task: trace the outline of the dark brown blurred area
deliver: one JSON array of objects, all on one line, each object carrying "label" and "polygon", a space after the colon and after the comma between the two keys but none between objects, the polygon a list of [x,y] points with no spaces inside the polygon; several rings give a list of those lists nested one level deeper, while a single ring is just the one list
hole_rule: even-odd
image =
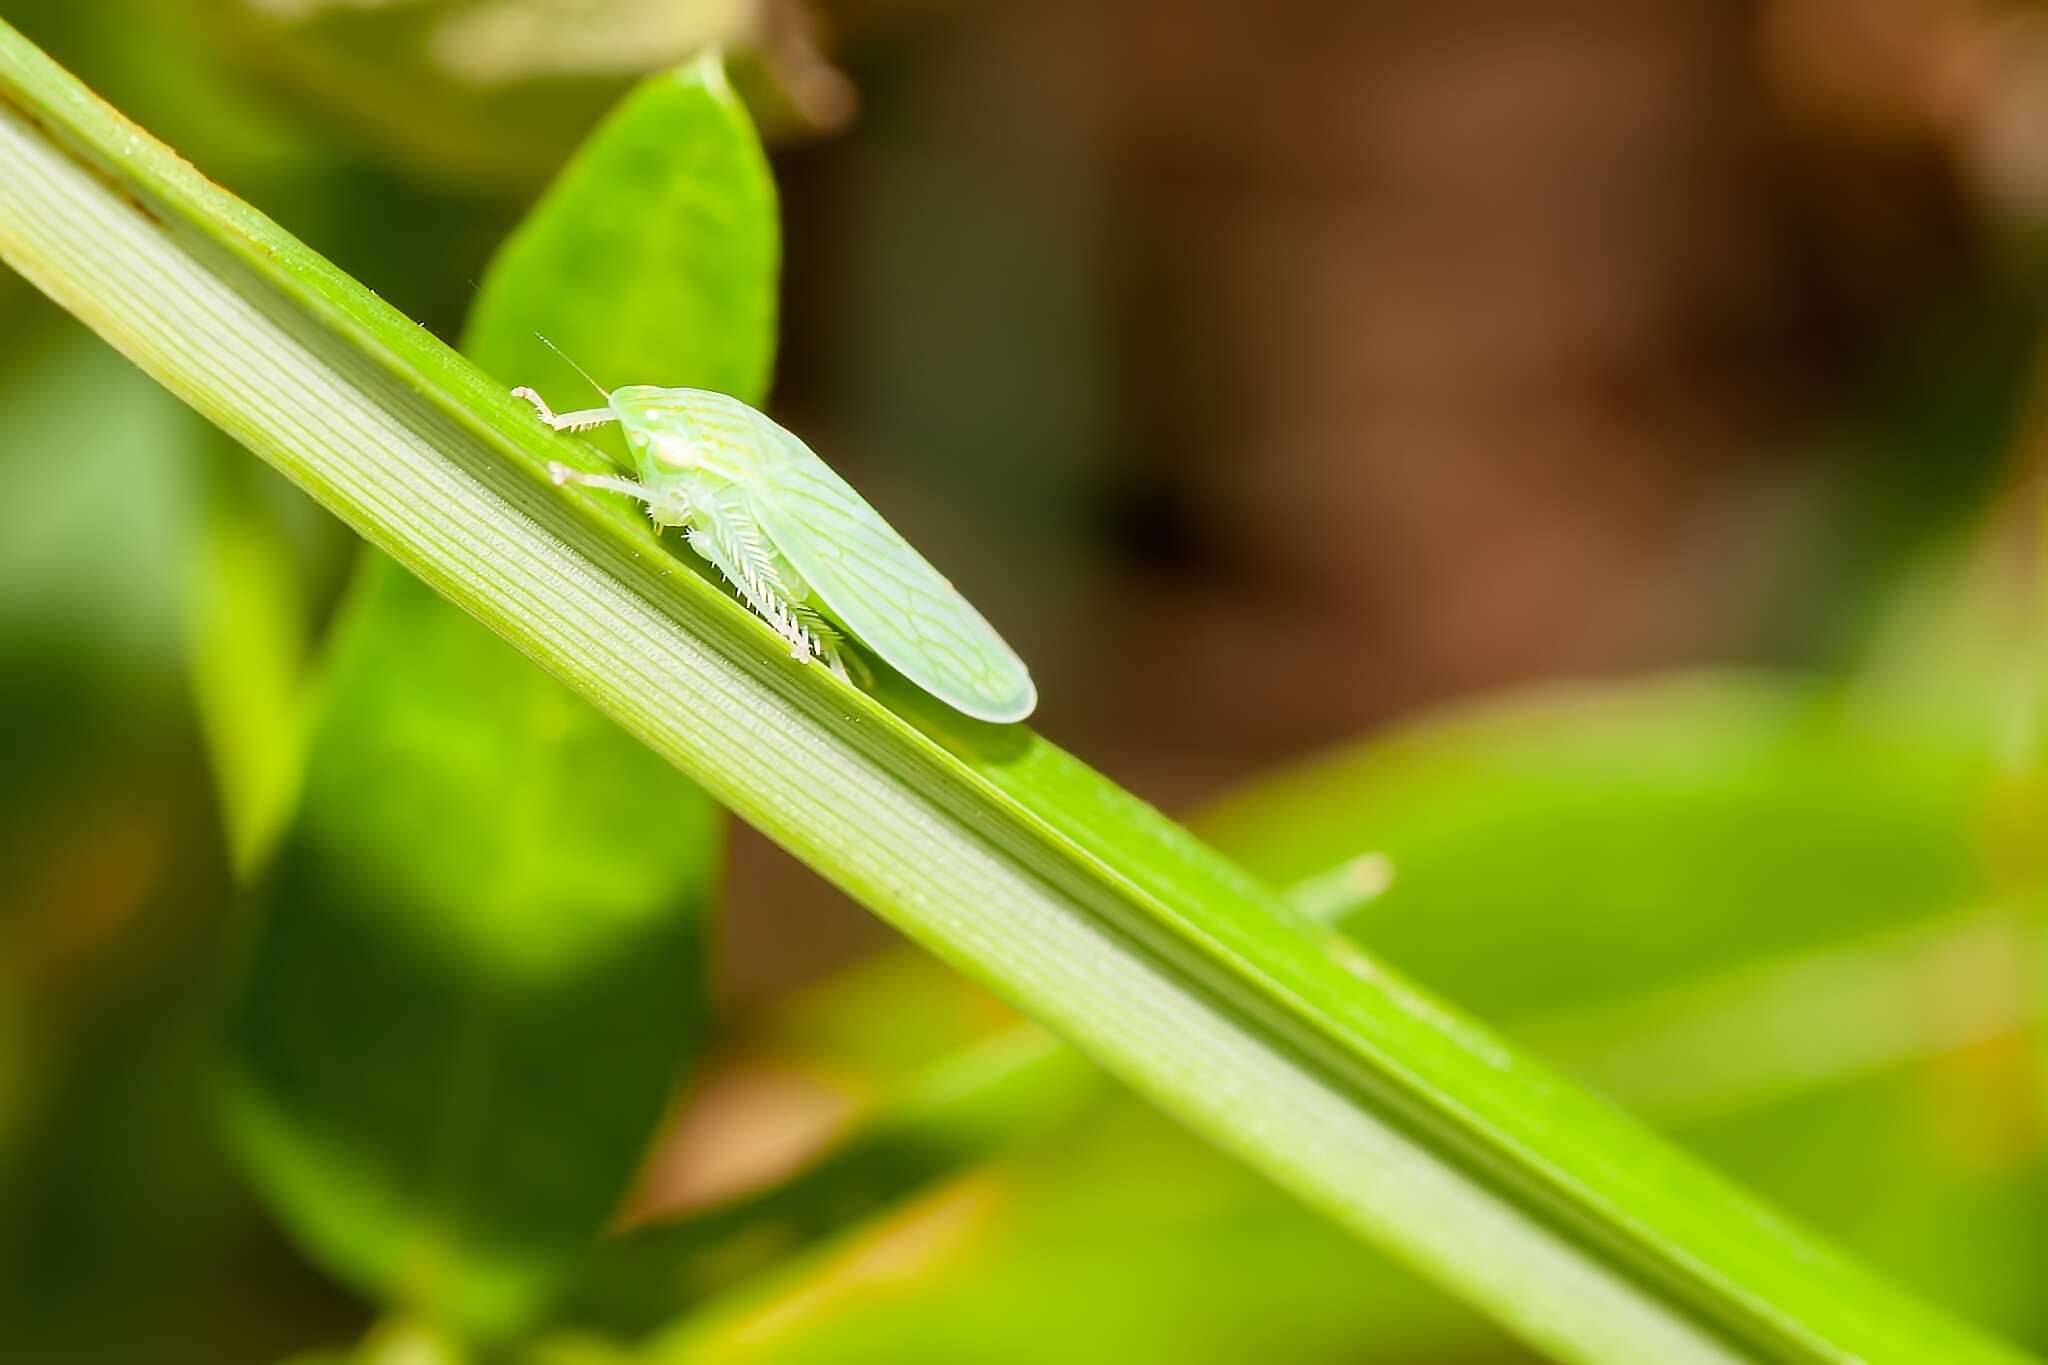
[{"label": "dark brown blurred area", "polygon": [[[1042,723],[1053,736],[1164,805],[1182,810],[1251,774],[1440,701],[1530,680],[1711,662],[1778,662],[1816,611],[1838,502],[1818,489],[1838,473],[1816,449],[1922,322],[1986,286],[1986,218],[2025,212],[2034,143],[2011,93],[2038,87],[2040,21],[2031,9],[1940,0],[1513,4],[1502,0],[1361,4],[1330,0],[1079,0],[1037,5],[852,7],[846,56],[867,106],[849,133],[783,158],[792,234],[784,401],[851,424],[849,447],[978,448],[1054,469],[1054,490],[1014,481],[1010,511],[1043,497],[1080,499],[1101,539],[1078,549],[1017,539],[992,558],[1068,584],[1063,614],[1020,630],[1046,683]],[[848,362],[805,309],[862,313],[832,282],[878,278],[903,333],[942,354],[883,343]],[[800,879],[764,847],[737,850],[737,904],[805,898]],[[741,915],[734,932],[762,936],[772,975],[794,968],[781,924]],[[1069,388],[1092,325],[1109,346],[1099,390]],[[943,547],[960,529],[925,525],[918,540]]]},{"label": "dark brown blurred area", "polygon": [[[1880,129],[1804,86],[1835,78],[1824,43],[1802,52],[1768,8],[1704,4],[1247,5],[1213,1],[1113,6],[1120,86],[1109,127],[1131,200],[1119,206],[1120,249],[1133,268],[1123,318],[1134,385],[1127,446],[1146,499],[1176,519],[1176,541],[1211,570],[1212,591],[1180,594],[1143,576],[1121,709],[1130,727],[1162,747],[1227,715],[1249,769],[1439,699],[1558,673],[1638,668],[1746,653],[1775,547],[1754,532],[1773,490],[1756,488],[1770,443],[1813,419],[1867,359],[1859,348],[1965,268],[1934,131],[1913,107],[1889,109]],[[1910,103],[1923,73],[1904,60],[1900,78],[1858,96]],[[1249,678],[1229,660],[1265,660]]]}]

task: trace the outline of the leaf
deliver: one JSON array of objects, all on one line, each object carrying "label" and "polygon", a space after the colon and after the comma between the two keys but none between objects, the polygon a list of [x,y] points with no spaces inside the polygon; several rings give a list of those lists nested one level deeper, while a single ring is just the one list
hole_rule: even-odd
[{"label": "leaf", "polygon": [[209,478],[204,523],[187,610],[187,633],[195,704],[212,762],[233,864],[244,880],[261,868],[291,812],[304,755],[311,610],[303,568],[282,527],[276,475],[249,463],[217,436],[203,453]]},{"label": "leaf", "polygon": [[[704,940],[721,823],[709,798],[554,679],[380,555],[371,556],[336,634],[304,806],[279,859],[235,1032],[235,1129],[253,1169],[289,1224],[334,1269],[404,1308],[494,1335],[528,1317],[602,1226],[630,1181],[678,1071],[702,1045],[707,1011]],[[465,346],[482,365],[517,378],[540,328],[574,339],[593,365],[761,389],[772,353],[776,230],[774,192],[757,139],[714,64],[649,80],[607,121],[492,265]],[[600,252],[614,269],[577,269],[584,251]]]},{"label": "leaf", "polygon": [[609,387],[638,382],[711,388],[759,404],[767,389],[774,359],[779,246],[774,185],[762,147],[715,58],[643,81],[586,143],[501,249],[482,286],[465,333],[464,352],[509,384],[530,384],[549,397],[586,407],[587,381],[535,336],[537,329]]},{"label": "leaf", "polygon": [[[1134,1103],[1110,1103],[1049,1138],[927,1187],[871,1220],[791,1257],[634,1348],[611,1356],[616,1365],[856,1365],[860,1362],[1103,1365],[1152,1360],[1211,1365],[1280,1360],[1295,1365],[1525,1359],[1506,1335],[1274,1193],[1270,1186]],[[567,1365],[575,1355],[542,1349],[535,1361]]]},{"label": "leaf", "polygon": [[645,1334],[693,1304],[762,1272],[779,1279],[792,1260],[815,1244],[926,1190],[935,1182],[1054,1125],[1108,1090],[1101,1076],[1076,1053],[1036,1028],[1016,1028],[961,1048],[898,1083],[855,1130],[788,1179],[765,1190],[715,1204],[695,1216],[642,1225],[605,1241],[581,1269],[561,1311],[564,1322],[628,1337]]},{"label": "leaf", "polygon": [[[266,915],[233,1023],[229,1108],[241,1153],[284,1219],[333,1270],[395,1302],[482,1333],[506,1330],[539,1305],[564,1264],[599,1230],[628,1181],[678,1068],[701,1044],[704,1027],[702,931],[715,864],[716,812],[648,752],[617,740],[610,723],[551,679],[497,658],[502,648],[395,571],[368,574],[338,631],[302,805],[263,888]],[[661,796],[659,837],[649,837],[649,794]]]},{"label": "leaf", "polygon": [[[9,491],[0,505],[0,623],[15,637],[42,642],[54,654],[120,661],[131,678],[161,673],[177,655],[179,615],[178,584],[164,566],[178,562],[192,535],[196,498],[192,469],[208,434],[158,394],[132,384],[90,336],[60,317],[58,327],[33,329],[43,340],[14,371],[6,439],[0,443],[0,475]],[[76,584],[96,583],[91,611]]]},{"label": "leaf", "polygon": [[1278,885],[1289,885],[1367,853],[1387,860],[1387,887],[1343,921],[1356,941],[1491,1018],[1640,992],[1653,985],[1981,904],[1997,890],[1976,821],[1990,772],[1987,754],[1954,742],[1912,709],[1852,705],[1816,683],[1703,673],[1632,687],[1551,688],[1446,713],[1260,783],[1204,815],[1203,830]]},{"label": "leaf", "polygon": [[1262,882],[1022,727],[978,727],[888,682],[872,697],[788,658],[769,629],[616,507],[550,486],[545,465],[580,448],[540,427],[500,386],[102,105],[7,29],[0,32],[0,254],[170,388],[280,468],[403,565],[544,664],[743,817],[905,932],[1069,1038],[1109,1071],[1344,1226],[1377,1242],[1548,1353],[1583,1360],[1849,1359],[2023,1360],[2022,1355],[1921,1303],[1392,972],[1296,918]]},{"label": "leaf", "polygon": [[813,44],[809,15],[778,0],[417,0],[207,0],[179,5],[185,27],[206,30],[331,128],[428,184],[521,190],[541,181],[632,81],[719,48],[736,55],[756,104],[775,132],[811,131],[840,123],[850,111],[852,94]]}]

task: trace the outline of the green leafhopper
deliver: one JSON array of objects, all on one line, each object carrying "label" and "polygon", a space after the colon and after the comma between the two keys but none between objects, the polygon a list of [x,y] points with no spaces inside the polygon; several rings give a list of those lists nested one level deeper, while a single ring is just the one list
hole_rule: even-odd
[{"label": "green leafhopper", "polygon": [[739,399],[707,390],[634,385],[604,391],[607,406],[557,414],[531,388],[514,389],[556,431],[574,431],[619,422],[637,469],[637,479],[580,472],[558,462],[549,465],[553,482],[608,490],[643,501],[657,527],[684,526],[691,548],[714,565],[750,607],[776,630],[798,660],[820,659],[844,679],[849,675],[844,639],[850,635],[922,688],[970,717],[993,722],[1019,722],[1036,708],[1036,689],[1023,662],[973,606],[803,441]]}]

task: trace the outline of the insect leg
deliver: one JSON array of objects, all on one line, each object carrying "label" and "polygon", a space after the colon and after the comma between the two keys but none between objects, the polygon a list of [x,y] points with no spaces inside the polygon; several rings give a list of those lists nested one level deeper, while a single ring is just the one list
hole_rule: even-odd
[{"label": "insect leg", "polygon": [[691,527],[687,540],[695,551],[711,562],[739,593],[743,600],[789,644],[792,659],[803,661],[822,653],[818,637],[797,618],[796,612],[757,564],[744,555],[732,553],[736,546],[725,544],[715,532],[701,525]]},{"label": "insect leg", "polygon": [[587,429],[617,420],[617,414],[609,408],[587,409],[557,415],[539,394],[530,387],[520,386],[511,391],[512,396],[526,399],[534,406],[541,420],[552,429],[559,431],[574,431]]},{"label": "insect leg", "polygon": [[570,484],[620,493],[643,502],[652,500],[649,491],[642,485],[632,480],[617,476],[585,473],[558,462],[549,462],[548,471],[551,481],[558,486]]},{"label": "insect leg", "polygon": [[874,684],[873,675],[858,653],[848,648],[844,634],[835,624],[811,606],[799,604],[792,609],[792,615],[810,631],[816,642],[818,656],[836,676],[852,685],[871,691]]}]

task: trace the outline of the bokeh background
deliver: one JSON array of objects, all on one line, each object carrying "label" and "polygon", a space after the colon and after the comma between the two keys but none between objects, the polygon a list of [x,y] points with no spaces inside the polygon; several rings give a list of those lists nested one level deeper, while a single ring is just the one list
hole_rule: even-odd
[{"label": "bokeh background", "polygon": [[[638,76],[723,41],[770,144],[784,207],[783,341],[771,409],[837,463],[1004,628],[1040,677],[1044,732],[1286,885],[1363,856],[1385,885],[1347,924],[1361,941],[1645,1115],[1937,1300],[2048,1350],[2048,1052],[2041,1046],[2039,477],[2048,442],[2039,346],[2048,250],[2048,10],[1988,0],[1346,3],[1299,0],[7,0],[5,16],[127,113],[438,334],[456,337],[494,247],[604,109]],[[204,720],[217,678],[197,585],[224,561],[281,586],[258,599],[316,656],[357,554],[346,533],[8,274],[0,303],[0,1356],[33,1361],[260,1361],[319,1351],[459,1350],[348,1283],[242,1172],[210,1095],[222,1020],[249,934]],[[740,1360],[1487,1360],[1520,1358],[1494,1331],[1078,1070],[951,1169],[878,1195],[829,1235],[672,1294],[684,1352]],[[749,831],[732,830],[716,938],[711,1058],[683,1079],[621,1227],[709,1207],[803,1168],[924,1067],[1017,1033],[1013,1022]],[[284,535],[250,550],[216,514],[225,491]],[[661,1315],[592,1312],[624,1353]]]}]

